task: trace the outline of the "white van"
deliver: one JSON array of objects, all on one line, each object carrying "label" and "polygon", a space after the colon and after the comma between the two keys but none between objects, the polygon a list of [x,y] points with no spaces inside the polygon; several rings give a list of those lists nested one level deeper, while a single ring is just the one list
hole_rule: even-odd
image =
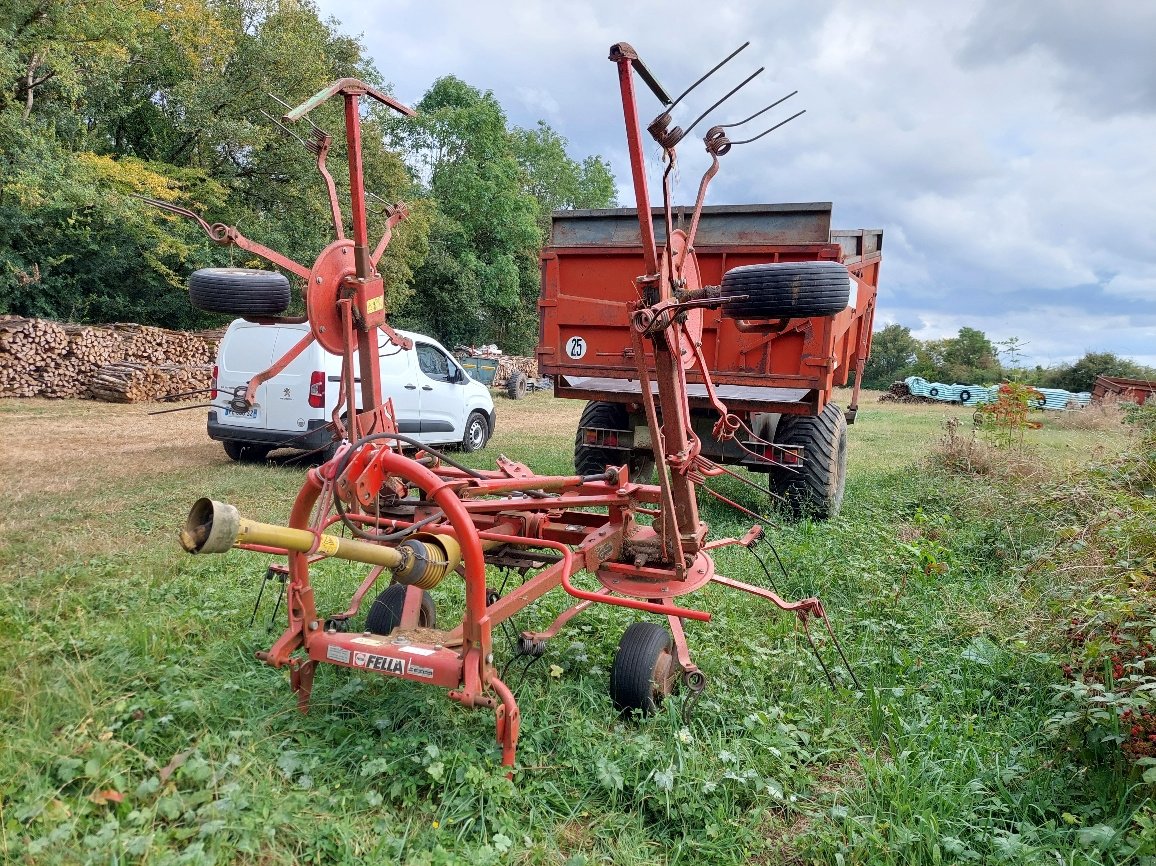
[{"label": "white van", "polygon": [[[240,415],[226,406],[235,391],[242,396],[251,378],[272,365],[309,332],[308,324],[258,324],[239,319],[231,323],[219,345],[213,373],[213,408],[208,415],[208,437],[221,442],[227,455],[234,460],[263,460],[274,448],[325,449],[320,456],[328,458],[336,447],[329,426],[340,392],[341,359],[313,343],[279,374],[258,388],[253,409]],[[471,378],[438,342],[421,334],[397,331],[414,342],[413,350],[401,351],[381,334],[381,369],[382,397],[392,399],[399,432],[430,445],[454,444],[469,452],[485,447],[495,427],[496,414],[489,389]]]}]

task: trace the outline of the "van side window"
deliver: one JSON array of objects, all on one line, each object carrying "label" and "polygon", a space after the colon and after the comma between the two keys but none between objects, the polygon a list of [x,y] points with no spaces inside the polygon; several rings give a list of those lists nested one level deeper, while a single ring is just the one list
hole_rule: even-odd
[{"label": "van side window", "polygon": [[454,368],[446,355],[434,347],[427,344],[418,343],[416,348],[419,365],[422,372],[432,379],[444,382],[450,382]]}]

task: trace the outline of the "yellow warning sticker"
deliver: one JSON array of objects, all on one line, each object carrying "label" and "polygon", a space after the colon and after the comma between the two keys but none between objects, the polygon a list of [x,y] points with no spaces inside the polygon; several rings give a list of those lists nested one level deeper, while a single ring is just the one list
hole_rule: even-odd
[{"label": "yellow warning sticker", "polygon": [[319,537],[317,551],[327,556],[331,556],[337,553],[339,545],[339,538],[332,536],[323,534]]},{"label": "yellow warning sticker", "polygon": [[373,298],[368,299],[366,303],[366,309],[367,313],[374,313],[382,310],[384,306],[384,296],[378,296]]}]

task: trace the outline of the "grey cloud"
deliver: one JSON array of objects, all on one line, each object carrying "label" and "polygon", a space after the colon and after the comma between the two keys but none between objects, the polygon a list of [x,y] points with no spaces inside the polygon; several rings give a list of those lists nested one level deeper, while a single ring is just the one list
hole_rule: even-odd
[{"label": "grey cloud", "polygon": [[1037,0],[986,0],[975,16],[958,56],[966,64],[1000,63],[1037,54],[1047,56],[1056,66],[1063,100],[1094,118],[1121,113],[1150,113],[1156,110],[1156,52],[1153,40],[1156,35],[1156,5],[1134,0],[1099,0],[1095,3],[1076,0],[1042,3]]}]

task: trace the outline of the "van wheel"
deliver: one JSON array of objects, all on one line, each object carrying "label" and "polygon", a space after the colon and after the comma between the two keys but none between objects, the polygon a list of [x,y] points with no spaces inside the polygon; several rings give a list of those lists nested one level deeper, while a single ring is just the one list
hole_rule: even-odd
[{"label": "van wheel", "polygon": [[288,308],[290,299],[290,287],[288,279],[280,272],[243,268],[203,268],[192,273],[188,280],[190,301],[193,307],[205,311],[244,315],[280,315]]},{"label": "van wheel", "polygon": [[476,411],[471,413],[467,421],[461,447],[464,452],[473,452],[482,449],[486,444],[490,434],[488,421],[483,413]]},{"label": "van wheel", "polygon": [[244,443],[234,440],[222,440],[222,446],[227,456],[234,461],[241,462],[264,462],[273,448],[265,445]]},{"label": "van wheel", "polygon": [[737,267],[726,272],[722,278],[723,315],[734,319],[760,319],[828,316],[840,312],[848,306],[851,288],[851,279],[845,266],[828,260],[803,262],[755,264]]}]

